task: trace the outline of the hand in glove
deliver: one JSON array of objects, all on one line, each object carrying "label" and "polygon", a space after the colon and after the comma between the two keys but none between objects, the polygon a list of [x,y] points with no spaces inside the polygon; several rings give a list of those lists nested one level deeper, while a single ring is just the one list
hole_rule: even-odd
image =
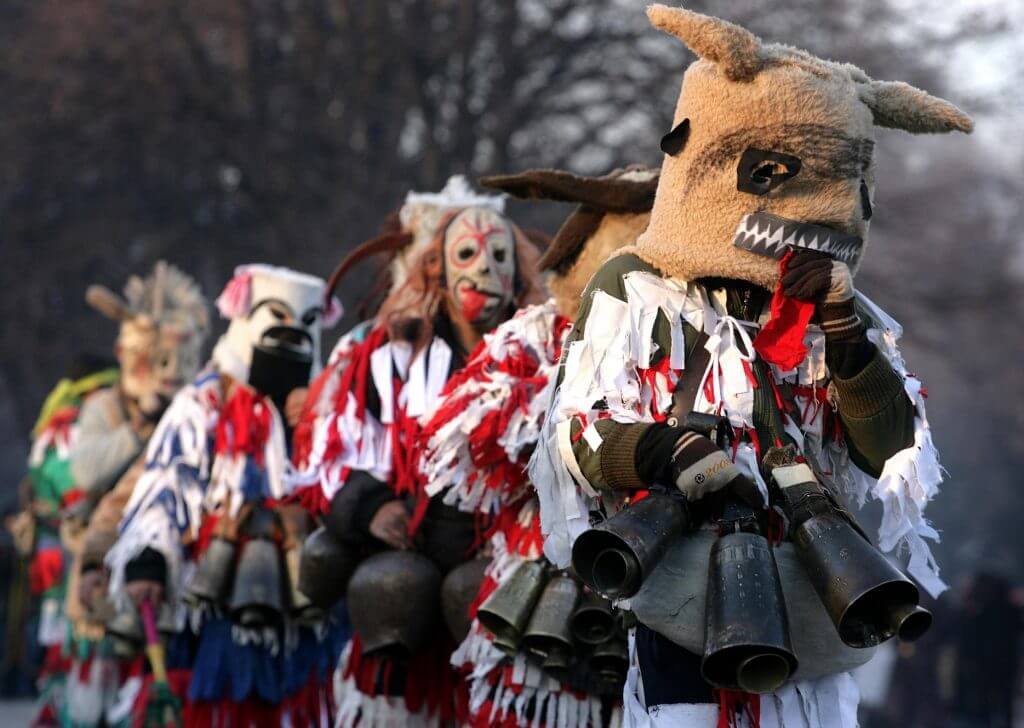
[{"label": "hand in glove", "polygon": [[402,500],[392,500],[379,508],[370,522],[369,531],[375,537],[396,549],[407,550],[412,546],[408,533],[409,514]]},{"label": "hand in glove", "polygon": [[763,496],[755,483],[741,473],[725,452],[706,436],[688,429],[680,435],[674,445],[670,468],[674,484],[684,495],[689,502],[696,502],[711,494],[727,488],[750,506],[759,509],[764,507]]},{"label": "hand in glove", "polygon": [[782,279],[783,294],[789,297],[815,303],[822,328],[829,342],[859,341],[864,335],[865,329],[856,313],[854,305],[854,288],[851,271],[846,263],[834,260],[820,252],[808,250],[798,250],[789,261]]}]

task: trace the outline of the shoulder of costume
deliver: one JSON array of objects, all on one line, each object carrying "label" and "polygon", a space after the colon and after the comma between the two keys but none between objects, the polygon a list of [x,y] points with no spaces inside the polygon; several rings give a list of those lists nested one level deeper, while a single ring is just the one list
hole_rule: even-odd
[{"label": "shoulder of costume", "polygon": [[591,279],[584,291],[583,298],[584,302],[590,299],[593,293],[599,290],[609,294],[620,300],[626,300],[626,291],[624,280],[627,275],[634,272],[641,272],[648,273],[661,277],[661,272],[656,268],[635,254],[630,252],[613,255],[601,266]]},{"label": "shoulder of costume", "polygon": [[97,390],[116,384],[119,378],[119,369],[109,368],[73,380],[68,378],[61,379],[48,394],[44,401],[33,429],[33,436],[37,437],[53,423],[55,416],[60,415],[60,419],[67,419],[69,408],[77,409],[85,397]]}]

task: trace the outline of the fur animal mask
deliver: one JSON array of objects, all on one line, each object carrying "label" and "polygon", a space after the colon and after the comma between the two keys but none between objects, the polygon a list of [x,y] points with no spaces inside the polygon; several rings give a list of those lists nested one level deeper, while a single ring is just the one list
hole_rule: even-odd
[{"label": "fur animal mask", "polygon": [[[792,244],[821,249],[857,268],[866,242],[874,182],[874,127],[900,128],[911,133],[971,132],[972,120],[952,104],[903,83],[874,81],[853,65],[823,60],[789,46],[763,43],[748,31],[725,21],[678,8],[652,4],[647,11],[652,25],[678,38],[699,57],[686,70],[671,131],[661,142],[665,155],[650,224],[634,251],[666,274],[688,280],[709,276],[730,277],[773,288],[778,278],[778,262],[768,255]],[[761,255],[734,246],[734,241],[760,250]]]},{"label": "fur animal mask", "polygon": [[196,282],[173,266],[160,260],[147,278],[132,276],[125,287],[123,297],[100,285],[91,285],[86,293],[87,303],[108,317],[121,323],[116,349],[123,393],[146,415],[156,418],[181,386],[191,380],[199,370],[201,348],[209,327],[206,302]]}]

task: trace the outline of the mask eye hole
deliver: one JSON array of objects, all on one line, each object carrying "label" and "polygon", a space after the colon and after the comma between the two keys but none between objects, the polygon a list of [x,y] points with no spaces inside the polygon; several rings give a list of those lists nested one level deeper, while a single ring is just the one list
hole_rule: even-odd
[{"label": "mask eye hole", "polygon": [[871,205],[869,190],[865,180],[860,180],[860,194],[862,206],[862,214],[865,221],[870,220],[873,214],[872,203]]},{"label": "mask eye hole", "polygon": [[320,310],[312,310],[305,313],[302,317],[302,321],[303,325],[308,327],[313,325],[316,321],[320,314]]},{"label": "mask eye hole", "polygon": [[496,262],[501,263],[505,262],[506,258],[506,251],[501,248],[495,250],[493,254]]},{"label": "mask eye hole", "polygon": [[463,262],[467,261],[471,259],[475,253],[475,249],[467,246],[459,249],[456,254],[458,260]]},{"label": "mask eye hole", "polygon": [[740,158],[737,168],[737,190],[757,195],[764,195],[799,174],[802,164],[799,157],[778,152],[748,148]]}]

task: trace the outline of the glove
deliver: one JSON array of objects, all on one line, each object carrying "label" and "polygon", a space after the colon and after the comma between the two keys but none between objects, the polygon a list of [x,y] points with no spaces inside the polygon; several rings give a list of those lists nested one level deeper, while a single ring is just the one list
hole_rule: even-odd
[{"label": "glove", "polygon": [[808,250],[798,250],[790,260],[782,277],[783,294],[791,298],[815,302],[821,326],[828,342],[833,343],[860,341],[865,335],[865,328],[855,310],[852,274],[847,264],[833,259],[820,252]]},{"label": "glove", "polygon": [[689,502],[696,502],[715,492],[728,488],[746,503],[756,508],[763,508],[764,501],[759,489],[751,480],[741,473],[725,452],[720,449],[708,437],[688,429],[675,441],[670,468],[674,484]]}]

